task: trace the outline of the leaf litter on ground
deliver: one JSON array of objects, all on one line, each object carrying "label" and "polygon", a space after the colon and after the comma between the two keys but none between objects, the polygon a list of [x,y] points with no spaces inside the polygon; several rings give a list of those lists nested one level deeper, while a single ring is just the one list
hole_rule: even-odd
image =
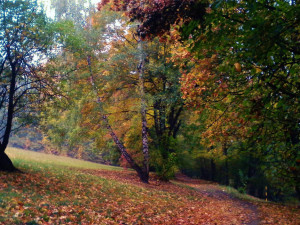
[{"label": "leaf litter on ground", "polygon": [[17,165],[24,173],[12,173],[0,172],[0,224],[299,224],[299,208],[253,200],[249,202],[232,197],[220,186],[216,184],[183,176],[178,176],[176,181],[168,182],[158,181],[155,175],[151,174],[149,184],[142,184],[132,170],[119,170],[97,169],[86,167],[74,167],[43,162],[30,164],[31,160],[17,161]]}]

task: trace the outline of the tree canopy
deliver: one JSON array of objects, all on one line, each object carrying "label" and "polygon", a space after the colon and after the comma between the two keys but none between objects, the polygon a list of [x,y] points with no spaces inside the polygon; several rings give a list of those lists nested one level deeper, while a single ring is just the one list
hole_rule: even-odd
[{"label": "tree canopy", "polygon": [[179,171],[188,175],[207,179],[231,186],[259,197],[263,197],[267,186],[272,200],[282,200],[299,196],[300,139],[299,24],[299,3],[294,1],[157,0],[103,0],[99,2],[97,12],[88,1],[81,0],[73,6],[68,0],[52,1],[55,12],[54,24],[49,22],[34,2],[17,0],[1,2],[1,41],[0,114],[2,121],[0,125],[1,145],[0,160],[7,158],[4,152],[12,130],[25,122],[24,117],[36,115],[35,124],[42,128],[45,151],[112,164],[135,169],[141,181],[147,183],[150,171],[155,171],[159,179],[169,180]]},{"label": "tree canopy", "polygon": [[15,169],[12,164],[4,152],[8,144],[10,135],[12,131],[25,123],[24,119],[33,113],[31,106],[39,100],[39,91],[42,87],[46,86],[45,77],[37,75],[37,71],[42,70],[41,62],[46,54],[51,42],[51,34],[47,27],[47,21],[45,16],[34,2],[17,0],[18,1],[1,1],[0,6],[1,11],[0,30],[1,35],[0,40],[0,115],[1,119],[0,126],[0,169],[9,170]]}]

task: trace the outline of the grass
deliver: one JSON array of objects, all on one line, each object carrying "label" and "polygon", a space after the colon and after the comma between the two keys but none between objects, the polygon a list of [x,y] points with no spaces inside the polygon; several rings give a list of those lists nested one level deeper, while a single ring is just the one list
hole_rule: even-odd
[{"label": "grass", "polygon": [[28,151],[16,148],[8,148],[6,151],[7,155],[13,160],[16,166],[29,163],[31,165],[42,165],[46,167],[49,166],[60,166],[76,168],[92,169],[111,170],[119,170],[122,168],[101,164],[95,163],[77,159],[74,159],[69,157],[59,156],[48,154],[38,152]]},{"label": "grass", "polygon": [[199,204],[200,199],[194,199],[193,202],[186,198],[182,202],[178,202],[178,195],[174,193],[158,190],[153,190],[134,185],[127,184],[86,173],[83,171],[89,169],[107,171],[117,171],[121,170],[120,168],[73,159],[66,157],[57,156],[23,150],[14,148],[9,148],[7,153],[12,160],[15,166],[23,171],[23,173],[12,173],[0,172],[0,224],[43,224],[47,223],[54,224],[118,224],[122,223],[137,224],[148,224],[152,223],[165,224],[172,224],[173,219],[180,220],[181,210],[186,209],[189,211],[190,205]]},{"label": "grass", "polygon": [[[147,185],[139,183],[133,171],[124,171],[120,168],[80,160],[11,148],[6,151],[16,167],[24,173],[14,173],[0,172],[0,224],[246,224],[254,213],[238,204],[233,200],[216,199],[203,196],[192,188],[183,184],[162,183],[157,186],[153,184]],[[297,224],[299,220],[299,210],[293,210],[286,208],[269,206],[264,204],[261,209],[266,215],[262,217],[270,224]]]},{"label": "grass", "polygon": [[235,197],[236,198],[243,200],[257,202],[264,202],[264,200],[257,198],[253,196],[247,194],[241,193],[236,189],[232,187],[228,186],[221,186],[227,193]]}]

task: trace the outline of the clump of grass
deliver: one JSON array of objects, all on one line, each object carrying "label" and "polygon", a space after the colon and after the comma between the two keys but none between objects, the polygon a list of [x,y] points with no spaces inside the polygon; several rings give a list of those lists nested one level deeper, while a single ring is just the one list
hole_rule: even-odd
[{"label": "clump of grass", "polygon": [[260,202],[264,202],[264,200],[257,198],[253,196],[249,195],[245,193],[242,193],[236,189],[232,187],[228,186],[221,186],[222,189],[226,191],[226,192],[234,197],[242,200],[251,201]]}]

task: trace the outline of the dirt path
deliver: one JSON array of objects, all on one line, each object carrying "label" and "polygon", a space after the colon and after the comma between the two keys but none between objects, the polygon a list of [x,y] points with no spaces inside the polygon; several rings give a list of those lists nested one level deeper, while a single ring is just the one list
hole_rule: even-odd
[{"label": "dirt path", "polygon": [[[158,181],[156,177],[152,174],[150,176],[149,184],[141,183],[135,172],[130,170],[116,171],[94,170],[84,170],[84,172],[104,178],[118,181],[123,183],[142,187],[148,189],[148,190],[153,189],[160,191],[164,191],[168,193],[174,193],[179,198],[184,200],[189,206],[186,207],[187,210],[192,210],[194,215],[198,216],[198,224],[223,224],[221,225],[244,224],[252,225],[263,224],[280,224],[300,225],[300,211],[298,207],[285,206],[280,204],[258,201],[253,197],[253,201],[245,201],[237,198],[223,190],[223,187],[215,183],[197,179],[192,179],[183,175],[177,175],[175,180],[168,182],[164,182]],[[190,219],[191,223],[176,223],[179,224],[194,224],[193,215]],[[187,200],[195,198],[199,200]]]},{"label": "dirt path", "polygon": [[[243,223],[245,224],[252,225],[256,225],[260,224],[260,220],[258,216],[258,207],[255,205],[249,202],[241,200],[229,194],[223,190],[222,189],[218,184],[211,182],[197,179],[193,179],[181,174],[178,174],[175,181],[183,185],[186,185],[193,188],[194,189],[203,196],[213,199],[215,203],[215,201],[223,202],[225,206],[226,205],[232,205],[232,207],[238,208],[248,212],[248,217],[247,222]],[[235,210],[232,208],[228,208],[228,212],[229,211]]]}]

